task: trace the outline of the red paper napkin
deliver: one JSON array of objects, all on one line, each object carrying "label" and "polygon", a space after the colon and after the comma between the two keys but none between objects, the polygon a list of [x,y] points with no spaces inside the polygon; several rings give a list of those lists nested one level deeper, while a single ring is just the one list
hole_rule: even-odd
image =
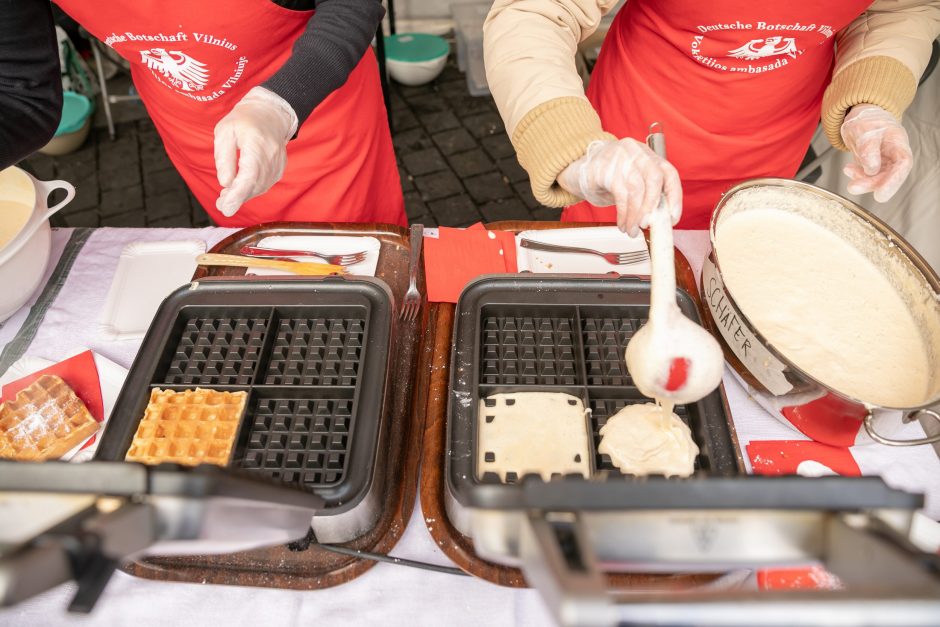
[{"label": "red paper napkin", "polygon": [[429,302],[445,302],[456,303],[460,294],[466,285],[476,277],[487,274],[510,273],[517,272],[515,237],[513,233],[502,231],[489,231],[479,223],[465,229],[439,227],[437,238],[426,237],[424,241],[425,253],[425,269]]},{"label": "red paper napkin", "polygon": [[[0,396],[0,402],[14,399],[17,393],[34,382],[42,376],[47,374],[59,376],[67,383],[86,406],[94,419],[100,423],[104,421],[104,410],[98,372],[92,351],[86,351],[3,386]],[[97,434],[87,440],[82,448],[90,445],[96,440]]]},{"label": "red paper napkin", "polygon": [[759,589],[764,590],[795,589],[838,589],[844,586],[837,577],[818,565],[807,568],[788,568],[761,570],[757,571],[757,581]]},{"label": "red paper napkin", "polygon": [[800,440],[782,440],[780,441],[752,441],[746,447],[755,474],[770,475],[796,474],[800,464],[805,461],[814,461],[825,466],[842,476],[861,476],[860,468],[848,448],[835,447],[817,442]]},{"label": "red paper napkin", "polygon": [[864,406],[840,398],[830,393],[814,401],[796,406],[783,407],[782,412],[786,419],[805,435],[815,441],[837,446],[851,446],[855,444],[864,419],[868,412]]}]

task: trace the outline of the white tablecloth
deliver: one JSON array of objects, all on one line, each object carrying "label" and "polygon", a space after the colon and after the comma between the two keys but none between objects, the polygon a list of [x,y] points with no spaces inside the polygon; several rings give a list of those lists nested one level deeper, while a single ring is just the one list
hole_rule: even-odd
[{"label": "white tablecloth", "polygon": [[[324,620],[331,625],[357,624],[478,626],[551,624],[550,617],[535,591],[503,588],[471,577],[462,577],[379,563],[364,575],[339,587],[317,591],[296,591],[226,586],[154,582],[116,573],[90,617],[68,615],[63,612],[75,589],[68,583],[9,610],[0,611],[0,625],[171,625],[175,626],[221,624],[227,627],[269,625],[307,625]],[[25,354],[55,361],[87,347],[122,365],[130,368],[140,341],[106,342],[97,336],[97,324],[121,251],[127,242],[203,238],[210,247],[230,233],[231,229],[210,228],[204,229],[98,229],[90,236]],[[725,375],[726,390],[742,448],[751,440],[804,439],[800,434],[765,413],[729,375]],[[930,447],[908,449],[911,468],[898,470],[886,469],[886,480],[900,487],[931,488],[932,511],[940,501],[940,463]],[[438,564],[450,564],[427,532],[418,502],[407,528],[393,555]],[[698,274],[708,247],[706,232],[677,232],[675,240]],[[15,337],[28,313],[25,308],[0,328],[0,347]],[[49,275],[70,234],[70,230],[55,230]]]}]

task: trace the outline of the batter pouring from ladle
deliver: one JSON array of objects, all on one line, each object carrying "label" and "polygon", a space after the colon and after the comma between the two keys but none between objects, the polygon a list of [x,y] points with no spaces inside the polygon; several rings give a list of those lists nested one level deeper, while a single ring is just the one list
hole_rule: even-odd
[{"label": "batter pouring from ladle", "polygon": [[[661,201],[659,205],[649,216],[651,259],[651,303],[648,321],[629,342],[626,352],[627,366],[636,385],[643,394],[653,398],[670,410],[675,403],[685,404],[699,400],[717,387],[720,382],[723,369],[723,356],[719,344],[707,331],[684,316],[677,305],[671,217]],[[665,159],[665,140],[660,124],[652,124],[647,142],[655,152]]]},{"label": "batter pouring from ladle", "polygon": [[[610,448],[614,441],[629,442],[634,462],[627,468],[620,466],[621,471],[636,474],[660,473],[687,476],[693,473],[696,447],[689,430],[673,412],[674,406],[698,401],[716,388],[721,380],[723,369],[723,354],[717,341],[707,331],[684,316],[677,305],[672,227],[672,218],[663,200],[649,216],[651,263],[651,302],[648,321],[631,339],[627,346],[625,360],[634,383],[643,395],[655,399],[660,409],[657,436],[652,438],[646,433],[644,438],[623,438],[621,433],[602,432]],[[634,420],[609,420],[609,425],[627,429],[642,416],[648,423],[651,418],[650,406],[628,407],[621,412],[633,416]],[[660,124],[652,124],[647,142],[656,153],[665,158],[664,136]],[[618,451],[610,451],[612,459],[616,459]]]}]

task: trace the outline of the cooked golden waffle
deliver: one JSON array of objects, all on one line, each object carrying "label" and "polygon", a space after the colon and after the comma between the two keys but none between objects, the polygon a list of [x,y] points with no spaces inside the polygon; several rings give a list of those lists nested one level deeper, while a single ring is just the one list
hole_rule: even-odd
[{"label": "cooked golden waffle", "polygon": [[0,404],[0,458],[28,461],[42,461],[58,458],[83,442],[97,431],[98,425],[84,404],[60,377],[53,375],[44,375],[19,392],[13,400]]},{"label": "cooked golden waffle", "polygon": [[247,392],[226,392],[197,388],[180,392],[158,389],[152,390],[149,402],[127,454],[126,460],[152,464],[167,462],[188,465],[208,463],[224,466],[229,462],[247,396]]}]

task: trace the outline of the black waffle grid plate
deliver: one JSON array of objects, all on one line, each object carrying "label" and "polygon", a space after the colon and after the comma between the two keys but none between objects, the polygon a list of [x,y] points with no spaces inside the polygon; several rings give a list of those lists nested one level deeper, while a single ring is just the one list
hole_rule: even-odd
[{"label": "black waffle grid plate", "polygon": [[[649,304],[649,281],[625,277],[617,279],[557,278],[519,276],[485,278],[472,283],[463,293],[457,307],[451,389],[448,413],[448,484],[459,501],[477,486],[507,486],[492,472],[479,478],[476,469],[476,438],[479,401],[499,392],[560,392],[577,396],[591,412],[589,420],[592,478],[602,480],[624,479],[607,455],[598,454],[599,431],[609,417],[628,404],[651,402],[635,388],[623,360],[627,342],[646,320]],[[678,416],[688,424],[701,451],[696,460],[696,476],[707,475],[729,476],[739,473],[736,450],[721,393],[717,391],[697,403],[675,408]],[[695,305],[688,292],[677,290],[678,303],[686,316],[698,321]]]},{"label": "black waffle grid plate", "polygon": [[261,356],[262,345],[267,328],[268,318],[235,318],[196,315],[186,318],[182,333],[163,381],[168,384],[210,386],[217,385],[250,385]]},{"label": "black waffle grid plate", "polygon": [[390,294],[378,281],[361,279],[295,280],[279,282],[261,292],[249,281],[204,281],[195,289],[179,290],[167,300],[154,322],[115,409],[118,424],[108,424],[97,459],[123,460],[153,388],[183,390],[197,387],[249,393],[230,465],[321,494],[327,503],[346,503],[366,488],[371,480],[380,428],[390,329]]}]

